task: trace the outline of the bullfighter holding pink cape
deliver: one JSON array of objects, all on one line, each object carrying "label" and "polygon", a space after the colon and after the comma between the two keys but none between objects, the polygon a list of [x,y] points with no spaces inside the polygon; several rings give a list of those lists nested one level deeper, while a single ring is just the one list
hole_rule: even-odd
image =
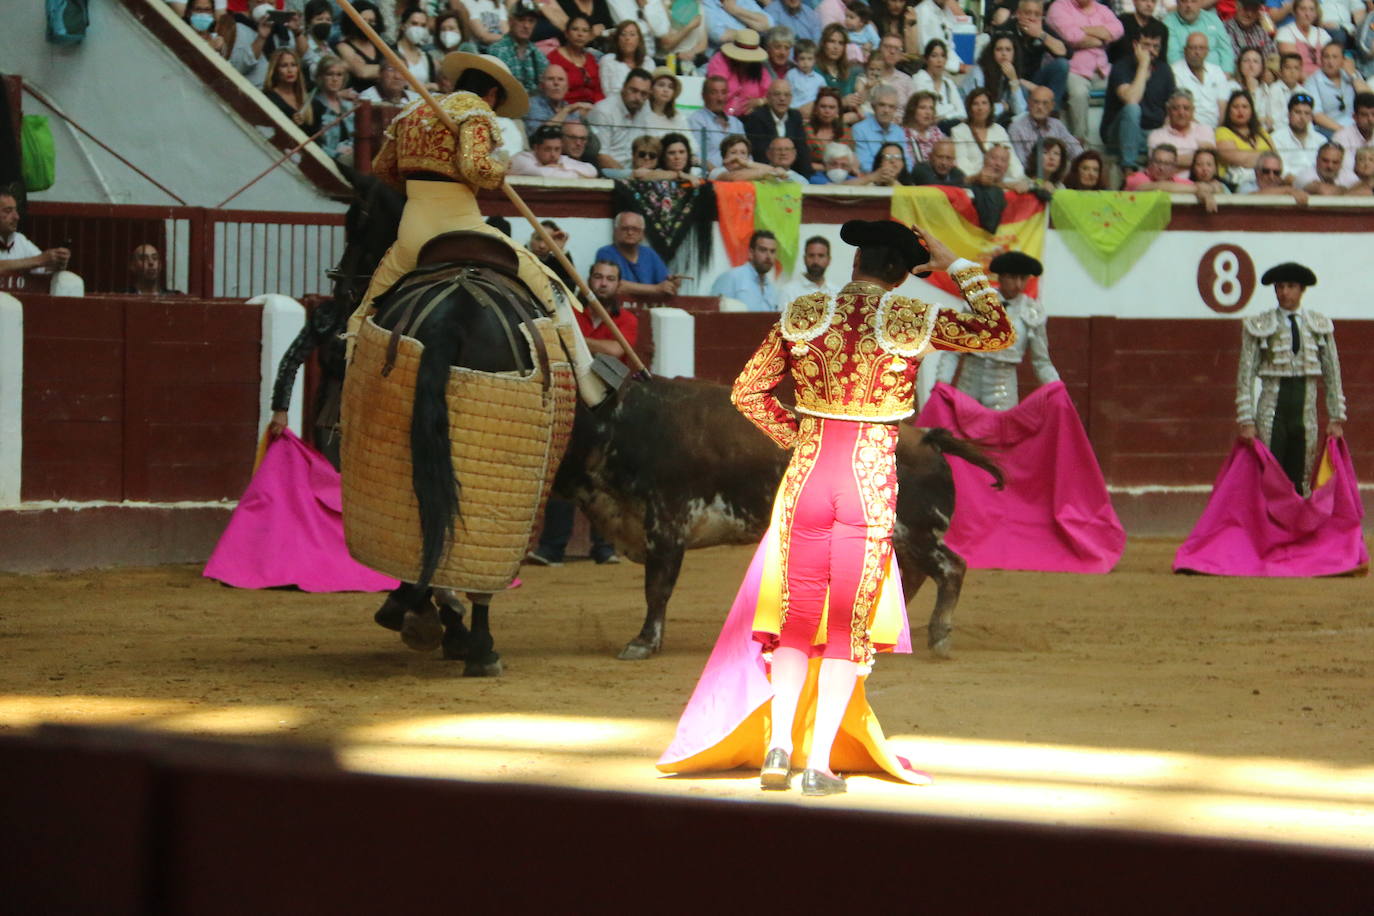
[{"label": "bullfighter holding pink cape", "polygon": [[[776,496],[771,524],[659,769],[676,773],[759,766],[764,789],[789,789],[794,759],[803,761],[802,794],[827,795],[847,791],[836,770],[883,771],[913,784],[930,781],[886,749],[882,731],[864,696],[863,682],[877,652],[910,651],[904,604],[891,550],[897,491],[895,456],[899,422],[912,415],[919,359],[933,349],[974,352],[1003,349],[1016,337],[995,293],[979,265],[956,257],[943,244],[893,221],[853,221],[843,225],[840,238],[858,248],[851,282],[834,298],[820,291],[793,299],[735,382],[732,399],[740,411],[780,446],[794,451]],[[972,312],[944,309],[892,293],[913,271],[945,270],[958,285]],[[798,417],[781,405],[773,392],[789,373],[795,385]]]}]

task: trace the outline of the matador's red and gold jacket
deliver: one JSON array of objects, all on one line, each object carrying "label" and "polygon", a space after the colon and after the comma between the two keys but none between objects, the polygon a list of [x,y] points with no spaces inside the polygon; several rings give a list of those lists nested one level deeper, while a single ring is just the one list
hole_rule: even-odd
[{"label": "matador's red and gold jacket", "polygon": [[450,93],[440,100],[440,105],[459,126],[460,134],[457,139],[423,100],[412,103],[396,117],[386,131],[383,146],[374,158],[373,170],[378,177],[398,190],[404,190],[406,176],[418,173],[436,174],[475,188],[494,189],[501,184],[508,166],[506,155],[500,149],[500,136],[493,110],[481,99],[469,91]]},{"label": "matador's red and gold jacket", "polygon": [[750,420],[782,448],[793,448],[800,427],[796,418],[772,393],[790,369],[795,387],[798,412],[826,418],[875,422],[896,422],[915,413],[915,384],[920,358],[931,349],[983,353],[1003,349],[1015,341],[1015,331],[985,273],[975,262],[959,259],[949,268],[972,312],[961,312],[887,292],[879,285],[862,281],[851,282],[834,299],[823,292],[802,296],[785,306],[780,318],[734,383],[731,402]]}]

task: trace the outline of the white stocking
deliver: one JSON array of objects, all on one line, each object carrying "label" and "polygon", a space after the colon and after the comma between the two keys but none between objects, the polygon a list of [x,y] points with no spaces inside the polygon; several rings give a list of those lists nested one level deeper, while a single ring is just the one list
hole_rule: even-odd
[{"label": "white stocking", "polygon": [[846,659],[824,658],[821,663],[818,681],[818,697],[808,764],[808,768],[830,773],[830,756],[833,743],[853,693],[858,674],[858,663]]},{"label": "white stocking", "polygon": [[774,694],[772,702],[772,734],[769,748],[779,747],[791,754],[793,747],[792,731],[800,696],[806,679],[808,668],[808,657],[803,651],[793,648],[779,647],[772,652],[771,678]]}]

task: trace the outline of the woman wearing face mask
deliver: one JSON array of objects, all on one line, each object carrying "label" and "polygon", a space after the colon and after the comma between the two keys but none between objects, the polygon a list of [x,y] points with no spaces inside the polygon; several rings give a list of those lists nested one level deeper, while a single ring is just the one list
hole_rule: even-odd
[{"label": "woman wearing face mask", "polygon": [[427,24],[428,18],[420,7],[409,7],[402,15],[398,41],[395,46],[397,53],[405,62],[408,70],[430,91],[437,91],[437,68],[433,59],[426,49],[430,36]]},{"label": "woman wearing face mask", "polygon": [[[360,92],[374,86],[379,73],[380,52],[362,32],[350,17],[345,17],[340,23],[343,39],[334,48],[336,54],[350,71],[350,88]],[[353,5],[361,17],[374,31],[381,31],[381,15],[377,6],[367,0],[361,0]]]},{"label": "woman wearing face mask", "polygon": [[312,81],[319,68],[320,61],[327,57],[333,57],[331,42],[334,27],[332,7],[329,0],[308,0],[304,8],[303,22],[305,26],[297,33],[295,47],[304,71]]},{"label": "woman wearing face mask", "polygon": [[[470,53],[480,53],[478,46],[467,38],[461,17],[457,11],[450,9],[438,14],[433,23],[432,44],[437,54],[442,57],[455,51],[464,51]],[[445,92],[451,91],[451,86],[446,85],[441,71],[439,75],[440,89]]]},{"label": "woman wearing face mask", "polygon": [[230,46],[217,27],[219,21],[215,11],[213,0],[192,0],[185,8],[184,21],[222,58],[228,59]]}]

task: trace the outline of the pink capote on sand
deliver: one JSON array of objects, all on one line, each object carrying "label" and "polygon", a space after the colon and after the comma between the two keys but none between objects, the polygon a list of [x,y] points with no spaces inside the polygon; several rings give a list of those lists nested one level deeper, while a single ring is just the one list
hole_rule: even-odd
[{"label": "pink capote on sand", "polygon": [[1313,577],[1368,572],[1368,555],[1362,531],[1363,509],[1350,453],[1344,438],[1327,440],[1312,494],[1306,498],[1297,493],[1277,460],[1259,439],[1238,440],[1218,475],[1209,501],[1191,534],[1176,553],[1173,571],[1232,576],[1275,577]]},{"label": "pink capote on sand", "polygon": [[348,554],[343,535],[340,477],[328,461],[287,430],[271,442],[202,574],[235,587],[255,589],[294,585],[307,592],[365,591],[390,591],[400,583],[359,564]]},{"label": "pink capote on sand", "polygon": [[[760,767],[771,728],[770,718],[772,690],[761,645],[754,637],[755,618],[762,608],[776,612],[775,601],[780,547],[775,524],[765,535],[742,582],[711,655],[678,724],[674,739],[657,764],[659,771],[680,774]],[[842,772],[882,772],[911,784],[927,784],[932,780],[889,749],[876,716],[866,699],[866,676],[860,676],[832,748],[831,767]],[[911,653],[911,644],[897,563],[889,561],[880,595],[878,616],[885,619],[880,628],[875,617],[875,628],[890,634],[892,652]],[[808,678],[799,701],[793,762],[800,767],[810,748],[810,722],[813,717],[820,657],[811,659]]]},{"label": "pink capote on sand", "polygon": [[945,543],[965,558],[970,568],[1090,573],[1108,573],[1121,557],[1126,535],[1112,506],[1099,465],[1062,381],[1040,386],[1010,411],[990,410],[950,385],[938,382],[916,422],[921,427],[945,427],[961,437],[980,441],[1006,473],[1006,489],[992,490],[987,474],[959,460],[951,461],[956,493],[956,509]]}]

